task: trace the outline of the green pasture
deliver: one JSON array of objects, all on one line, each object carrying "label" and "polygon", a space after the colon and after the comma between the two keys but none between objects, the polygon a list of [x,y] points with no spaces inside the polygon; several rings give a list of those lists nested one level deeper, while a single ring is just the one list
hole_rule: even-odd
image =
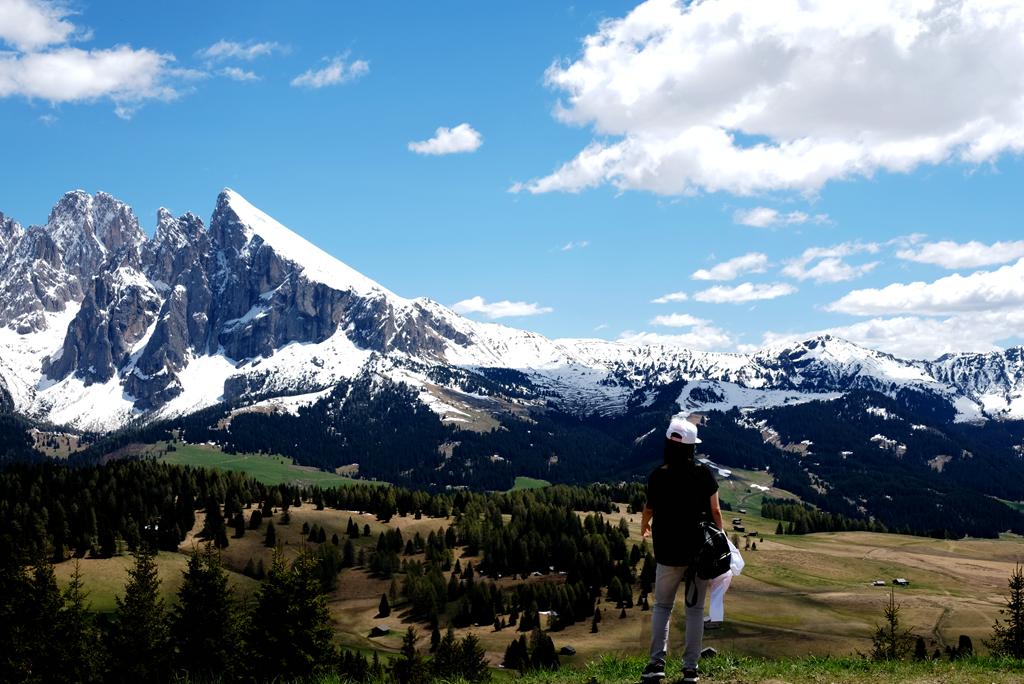
[{"label": "green pasture", "polygon": [[[207,468],[216,468],[227,471],[244,472],[256,480],[267,485],[285,483],[303,486],[317,485],[324,487],[350,486],[359,482],[366,484],[387,484],[378,482],[356,480],[311,468],[294,465],[292,459],[278,455],[268,456],[253,454],[227,454],[215,448],[204,445],[184,445],[178,444],[175,450],[159,457],[160,462]],[[161,451],[165,446],[162,444],[157,446]]]},{"label": "green pasture", "polygon": [[509,492],[528,489],[538,489],[550,486],[550,482],[543,480],[525,477],[515,477],[514,486],[509,490]]}]

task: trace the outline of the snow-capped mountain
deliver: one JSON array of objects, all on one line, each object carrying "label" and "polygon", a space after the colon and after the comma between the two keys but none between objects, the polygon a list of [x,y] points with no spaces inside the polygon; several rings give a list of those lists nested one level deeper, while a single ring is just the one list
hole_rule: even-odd
[{"label": "snow-capped mountain", "polygon": [[219,196],[208,228],[191,212],[177,218],[161,208],[154,237],[150,240],[127,205],[104,193],[69,192],[56,204],[46,226],[22,227],[0,213],[0,250],[6,258],[0,272],[0,405],[55,422],[108,430],[135,418],[185,413],[221,401],[251,395],[319,390],[368,369],[423,384],[423,367],[508,368],[524,372],[543,397],[570,411],[615,413],[659,386],[685,379],[679,402],[683,409],[767,406],[840,395],[853,388],[873,389],[906,400],[937,402],[955,408],[959,418],[1024,417],[1024,365],[1019,347],[1002,353],[952,355],[933,362],[907,361],[827,336],[746,355],[702,352],[667,346],[637,346],[592,339],[549,340],[535,333],[466,319],[430,299],[404,299],[343,264],[272,219],[228,188]]}]

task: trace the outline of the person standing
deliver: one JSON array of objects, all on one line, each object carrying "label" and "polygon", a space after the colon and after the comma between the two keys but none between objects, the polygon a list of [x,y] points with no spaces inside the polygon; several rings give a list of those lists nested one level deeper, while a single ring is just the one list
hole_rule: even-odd
[{"label": "person standing", "polygon": [[[657,519],[656,532],[653,536],[654,554],[657,565],[652,616],[652,632],[649,662],[642,675],[643,682],[655,682],[664,678],[670,619],[679,585],[684,581],[688,568],[694,561],[702,540],[701,522],[710,520],[722,530],[723,524],[718,495],[718,485],[709,466],[695,462],[695,445],[702,442],[697,437],[697,426],[680,417],[674,417],[666,433],[664,464],[652,473],[648,482],[648,497],[642,514],[641,531],[643,537],[652,536],[652,522]],[[703,632],[703,608],[709,582],[693,576],[692,580],[696,594],[694,605],[685,607],[686,633],[683,660],[683,683],[690,684],[699,681],[697,661],[701,651]]]}]

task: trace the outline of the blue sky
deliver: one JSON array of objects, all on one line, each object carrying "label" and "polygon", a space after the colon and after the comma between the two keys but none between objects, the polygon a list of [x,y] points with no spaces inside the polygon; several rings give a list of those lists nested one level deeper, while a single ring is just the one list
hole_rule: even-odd
[{"label": "blue sky", "polygon": [[159,206],[209,219],[220,189],[230,187],[283,224],[403,297],[426,296],[470,316],[557,337],[592,337],[741,353],[826,331],[903,357],[930,358],[952,351],[990,351],[1022,343],[1024,317],[1024,8],[1012,1],[808,3],[777,1],[518,3],[185,2],[167,3],[0,1],[0,130],[3,136],[0,211],[25,226],[42,223],[66,190],[106,191],[130,205],[151,235]]}]

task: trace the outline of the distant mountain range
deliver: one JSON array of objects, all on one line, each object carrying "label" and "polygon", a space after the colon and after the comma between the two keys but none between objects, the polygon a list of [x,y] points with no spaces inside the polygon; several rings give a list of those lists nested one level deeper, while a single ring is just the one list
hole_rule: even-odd
[{"label": "distant mountain range", "polygon": [[0,213],[0,401],[0,408],[84,429],[109,430],[135,420],[182,414],[227,400],[270,393],[283,394],[322,390],[368,369],[428,389],[433,408],[443,414],[451,396],[426,379],[429,368],[514,369],[531,385],[526,398],[550,403],[569,413],[618,415],[649,392],[685,379],[680,410],[778,406],[868,388],[914,406],[926,404],[960,421],[1024,417],[1024,364],[1021,347],[995,353],[947,355],[933,362],[904,360],[826,336],[745,355],[694,351],[672,346],[638,346],[592,339],[548,339],[531,332],[466,319],[430,299],[404,299],[343,264],[266,215],[229,188],[219,196],[208,227],[192,212],[176,218],[161,208],[152,240],[127,205],[104,193],[69,192],[55,205],[46,226],[23,227]]},{"label": "distant mountain range", "polygon": [[506,490],[519,475],[567,483],[642,481],[661,457],[661,430],[674,412],[702,413],[702,454],[725,468],[769,469],[775,487],[841,516],[878,519],[915,533],[992,536],[1009,529],[1024,533],[1024,516],[1000,501],[1024,500],[1024,366],[1021,347],[997,353],[948,355],[934,361],[905,360],[827,336],[741,355],[583,339],[550,340],[531,332],[466,319],[432,300],[401,298],[320,250],[225,188],[208,225],[191,213],[175,218],[162,208],[151,240],[127,205],[103,193],[68,192],[55,206],[46,225],[26,229],[0,213],[0,433],[0,460],[41,460],[25,436],[26,425],[45,423],[96,433],[120,431],[71,457],[71,463],[96,463],[132,443],[169,439],[171,429],[188,442],[211,442],[232,453],[270,453],[290,456],[301,464],[432,490],[449,487]]}]

